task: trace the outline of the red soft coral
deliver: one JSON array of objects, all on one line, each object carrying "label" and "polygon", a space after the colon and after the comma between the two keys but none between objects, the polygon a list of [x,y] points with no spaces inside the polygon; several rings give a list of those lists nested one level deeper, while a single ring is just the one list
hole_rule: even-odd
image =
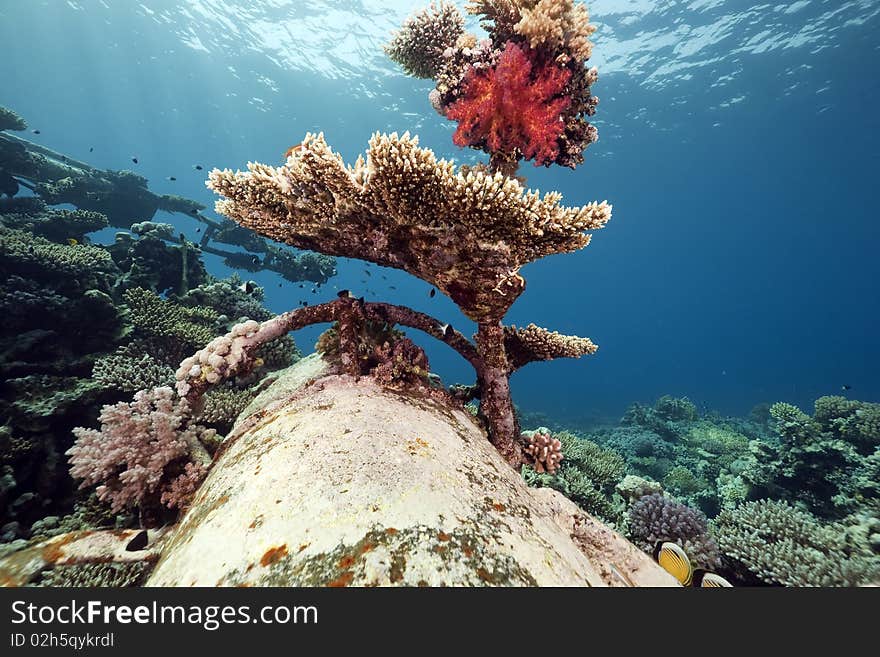
[{"label": "red soft coral", "polygon": [[466,75],[463,85],[464,95],[449,107],[446,114],[447,118],[460,122],[452,140],[459,146],[484,146],[491,152],[511,153],[518,148],[526,160],[534,159],[536,165],[551,164],[559,154],[558,140],[565,127],[561,115],[569,106],[570,98],[560,96],[571,75],[570,71],[552,63],[539,64],[534,61],[534,54],[513,42],[508,42],[494,69],[482,70],[471,68]]}]

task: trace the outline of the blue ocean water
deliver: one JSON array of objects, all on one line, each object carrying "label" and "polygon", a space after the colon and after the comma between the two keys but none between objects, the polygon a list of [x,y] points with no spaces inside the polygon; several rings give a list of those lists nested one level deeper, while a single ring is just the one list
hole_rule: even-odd
[{"label": "blue ocean water", "polygon": [[[755,403],[785,400],[808,409],[817,396],[842,393],[870,402],[880,399],[878,325],[880,321],[880,236],[875,199],[880,133],[876,107],[880,94],[880,0],[797,0],[793,2],[596,0],[587,4],[598,30],[594,37],[600,138],[577,171],[523,166],[531,187],[560,190],[571,205],[606,199],[614,204],[614,219],[582,253],[547,258],[523,270],[529,287],[505,319],[591,337],[601,348],[590,358],[532,365],[513,377],[517,405],[572,423],[618,417],[629,403],[671,393],[724,413],[745,414]],[[408,78],[381,51],[390,34],[423,0],[144,0],[4,0],[0,5],[0,54],[4,65],[0,104],[14,109],[41,133],[27,137],[99,167],[137,170],[158,193],[175,193],[213,204],[203,178],[211,167],[243,168],[250,159],[274,164],[309,131],[323,131],[329,143],[350,162],[363,150],[372,131],[412,131],[440,155],[472,164],[482,155],[452,145],[453,125],[435,113],[426,99],[432,83]],[[452,302],[401,271],[365,277],[362,262],[339,261],[339,275],[329,283],[375,299],[405,304],[468,328]],[[267,272],[249,276],[266,287],[268,305],[274,312],[333,298],[328,286],[314,294]],[[448,381],[472,381],[470,369],[446,348],[419,337],[435,369]],[[195,240],[196,221],[159,215]],[[212,274],[230,274],[216,257],[205,257]],[[319,330],[296,336],[308,351]]]}]

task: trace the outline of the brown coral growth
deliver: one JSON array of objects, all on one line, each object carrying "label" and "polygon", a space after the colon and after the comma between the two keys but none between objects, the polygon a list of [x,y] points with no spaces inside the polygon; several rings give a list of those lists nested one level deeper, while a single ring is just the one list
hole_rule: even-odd
[{"label": "brown coral growth", "polygon": [[536,472],[541,473],[547,472],[551,474],[555,473],[563,458],[561,447],[561,441],[545,433],[537,433],[529,438],[529,444],[526,448],[526,453],[532,458],[534,462],[533,466]]}]

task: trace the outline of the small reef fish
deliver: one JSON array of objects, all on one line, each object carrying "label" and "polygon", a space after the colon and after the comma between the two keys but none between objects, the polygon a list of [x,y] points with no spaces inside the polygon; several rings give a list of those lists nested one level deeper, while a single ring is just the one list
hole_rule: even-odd
[{"label": "small reef fish", "polygon": [[76,239],[72,238],[68,238],[67,241],[67,242],[69,245],[74,246],[78,245],[79,243]]},{"label": "small reef fish", "polygon": [[195,164],[193,168],[200,171],[204,169],[203,168],[201,165]]},{"label": "small reef fish", "polygon": [[256,256],[255,255],[252,259],[252,263],[255,265],[259,264],[260,262],[259,258]]},{"label": "small reef fish", "polygon": [[286,152],[285,150],[284,157],[285,160],[301,149],[304,145],[301,143],[290,147]]},{"label": "small reef fish", "polygon": [[170,181],[175,181],[177,180],[176,177],[172,176],[169,176],[167,179]]},{"label": "small reef fish", "polygon": [[131,539],[126,546],[126,551],[139,551],[145,549],[148,543],[148,534],[147,530],[142,530]]},{"label": "small reef fish", "polygon": [[134,164],[138,164],[138,158],[136,157],[132,157],[131,160]]},{"label": "small reef fish", "polygon": [[851,390],[852,387],[849,385],[845,384],[841,386],[841,390],[845,392],[846,391]]},{"label": "small reef fish", "polygon": [[700,584],[701,588],[730,587],[734,586],[726,579],[714,573],[705,573],[702,578]]},{"label": "small reef fish", "polygon": [[31,131],[33,132],[32,133],[37,135],[41,134],[41,131],[39,129],[35,129]]},{"label": "small reef fish", "polygon": [[671,542],[663,542],[658,545],[654,555],[657,562],[660,566],[674,577],[684,586],[690,586],[693,577],[694,569],[685,551],[678,544]]},{"label": "small reef fish", "polygon": [[432,298],[436,295],[436,289],[432,288],[429,293],[429,297]]},{"label": "small reef fish", "polygon": [[94,151],[94,147],[90,147],[89,150],[90,153]]},{"label": "small reef fish", "polygon": [[239,285],[238,289],[247,294],[252,294],[255,290],[257,286],[255,282],[249,280]]},{"label": "small reef fish", "polygon": [[197,227],[196,230],[197,233],[200,233],[201,232],[201,228],[199,227]]},{"label": "small reef fish", "polygon": [[364,274],[365,272],[366,276],[370,277],[371,275],[370,271],[368,269],[364,269]]}]

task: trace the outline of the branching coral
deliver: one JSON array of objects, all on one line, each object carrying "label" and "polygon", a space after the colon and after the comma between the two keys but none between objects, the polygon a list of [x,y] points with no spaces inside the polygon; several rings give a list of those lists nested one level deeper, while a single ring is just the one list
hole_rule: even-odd
[{"label": "branching coral", "polygon": [[[591,351],[593,345],[534,329],[526,334],[539,337],[545,351],[538,353],[527,339],[505,330],[499,321],[524,288],[525,282],[518,272],[521,265],[549,254],[578,250],[590,242],[584,231],[601,228],[610,217],[610,205],[594,203],[580,208],[562,208],[559,194],[526,193],[517,181],[479,171],[456,173],[453,165],[418,147],[415,138],[374,135],[368,155],[349,170],[320,136],[309,135],[281,168],[250,163],[248,173],[213,170],[207,185],[227,199],[216,203],[218,211],[265,236],[305,248],[362,259],[406,270],[447,293],[471,319],[479,322],[475,348],[468,343],[468,359],[476,368],[481,397],[480,409],[491,428],[492,440],[510,462],[518,464],[521,455],[508,378],[516,365],[561,353],[558,345],[564,342],[579,355]],[[512,363],[507,354],[505,340],[512,340],[531,354]],[[437,321],[427,332],[445,335],[452,328]],[[349,307],[337,305],[323,321],[337,320],[337,312]],[[300,316],[316,316],[313,308]],[[544,343],[556,344],[548,352]]]},{"label": "branching coral", "polygon": [[841,526],[833,524],[824,525],[808,512],[800,511],[783,501],[762,500],[743,504],[734,510],[724,510],[714,521],[715,534],[726,561],[743,577],[755,578],[766,583],[790,586],[850,586],[874,582],[880,577],[880,558],[860,552],[847,543],[845,532]]},{"label": "branching coral", "polygon": [[12,130],[19,131],[27,129],[27,123],[15,112],[5,107],[0,106],[0,131],[5,130]]},{"label": "branching coral", "polygon": [[552,63],[539,63],[535,56],[512,42],[508,42],[495,68],[483,71],[471,68],[463,82],[464,87],[462,97],[446,109],[446,117],[460,123],[452,139],[458,145],[484,147],[490,152],[511,153],[519,151],[526,160],[534,160],[536,165],[551,164],[559,154],[558,140],[565,127],[562,115],[572,101],[561,94],[571,76],[571,72]]},{"label": "branching coral", "polygon": [[282,168],[250,163],[248,172],[211,171],[207,185],[226,199],[217,202],[217,211],[265,236],[297,246],[403,269],[434,285],[449,296],[475,321],[498,320],[525,288],[518,271],[524,264],[545,256],[583,249],[590,241],[583,232],[602,228],[610,218],[611,206],[604,202],[569,209],[560,205],[561,195],[553,192],[544,195],[526,190],[515,180],[481,172],[456,173],[453,163],[437,159],[432,151],[418,147],[418,141],[407,134],[373,135],[366,159],[361,158],[348,170],[320,135],[309,135]]},{"label": "branching coral", "polygon": [[25,276],[41,283],[54,283],[64,290],[75,291],[94,289],[109,291],[110,280],[119,273],[109,254],[103,249],[93,246],[80,244],[72,245],[55,243],[22,230],[11,229],[0,225],[0,275],[7,276],[14,275]]},{"label": "branching coral", "polygon": [[[615,487],[619,482],[625,469],[624,461],[619,454],[565,431],[553,434],[544,427],[532,432],[524,432],[532,449],[526,451],[535,461],[534,465],[522,467],[522,474],[529,485],[551,487],[561,492],[587,511],[600,517],[605,521],[617,524],[621,519],[621,507],[613,498]],[[548,461],[557,466],[551,471],[547,466]]]},{"label": "branching coral", "polygon": [[816,412],[812,418],[790,404],[778,403],[769,408],[780,443],[757,442],[751,446],[757,456],[742,476],[753,486],[756,495],[771,496],[806,503],[811,511],[822,517],[839,518],[880,494],[875,482],[867,481],[876,469],[877,452],[880,448],[880,405],[846,400],[838,397],[823,397],[816,401]]},{"label": "branching coral", "polygon": [[599,76],[596,70],[584,67],[592,48],[589,37],[594,31],[584,4],[570,0],[477,0],[466,6],[469,13],[481,15],[481,24],[490,37],[480,42],[474,35],[460,32],[459,22],[454,30],[440,30],[434,26],[438,19],[430,8],[406,24],[387,50],[412,75],[435,78],[437,85],[428,96],[433,107],[441,114],[460,123],[454,139],[457,145],[475,147],[490,153],[490,169],[514,176],[520,159],[534,159],[536,165],[554,163],[573,168],[583,162],[583,151],[598,138],[597,130],[585,118],[594,115],[598,100],[589,89]]},{"label": "branching coral", "polygon": [[518,328],[514,326],[505,327],[505,347],[513,370],[517,369],[531,362],[549,360],[565,357],[570,358],[578,358],[584,355],[590,355],[596,352],[598,348],[589,338],[563,335],[556,332],[551,332],[534,324],[530,324],[524,328]]},{"label": "branching coral", "polygon": [[386,54],[401,66],[407,74],[419,78],[436,78],[444,62],[443,55],[444,50],[453,46],[464,31],[464,19],[454,5],[441,0],[439,5],[433,3],[408,19],[385,48]]},{"label": "branching coral", "polygon": [[214,431],[189,422],[189,408],[185,401],[176,399],[171,388],[163,387],[136,393],[133,402],[104,407],[100,416],[101,430],[75,428],[76,444],[66,453],[70,457],[71,475],[82,480],[81,487],[97,485],[98,497],[109,502],[114,510],[135,506],[143,508],[163,503],[171,509],[185,505],[187,496],[206,473],[211,459],[204,445],[213,441]]},{"label": "branching coral", "polygon": [[592,52],[592,45],[588,38],[596,29],[589,21],[589,14],[583,3],[572,0],[529,0],[522,2],[521,18],[514,27],[514,31],[526,39],[532,48],[546,48],[565,61],[570,57],[580,64],[589,59]]},{"label": "branching coral", "polygon": [[139,334],[148,337],[152,336],[172,338],[194,348],[209,343],[217,333],[219,315],[212,309],[205,307],[195,307],[189,308],[160,297],[155,293],[143,288],[132,288],[124,293],[123,298],[131,313],[132,322]]},{"label": "branching coral", "polygon": [[683,548],[692,562],[699,567],[710,569],[720,565],[718,548],[714,540],[709,536],[706,517],[700,512],[661,494],[651,494],[642,497],[633,504],[629,513],[629,530],[632,540],[648,553],[652,552],[658,543],[666,541],[675,542]]},{"label": "branching coral", "polygon": [[526,454],[533,460],[535,471],[540,474],[546,472],[550,474],[554,474],[558,468],[563,458],[561,442],[557,439],[552,437],[549,433],[537,432],[529,438],[529,443],[525,450]]},{"label": "branching coral", "polygon": [[171,385],[174,381],[174,370],[158,361],[149,354],[145,353],[138,357],[129,356],[122,353],[118,353],[98,358],[95,362],[92,377],[101,387],[132,393],[142,390]]}]

